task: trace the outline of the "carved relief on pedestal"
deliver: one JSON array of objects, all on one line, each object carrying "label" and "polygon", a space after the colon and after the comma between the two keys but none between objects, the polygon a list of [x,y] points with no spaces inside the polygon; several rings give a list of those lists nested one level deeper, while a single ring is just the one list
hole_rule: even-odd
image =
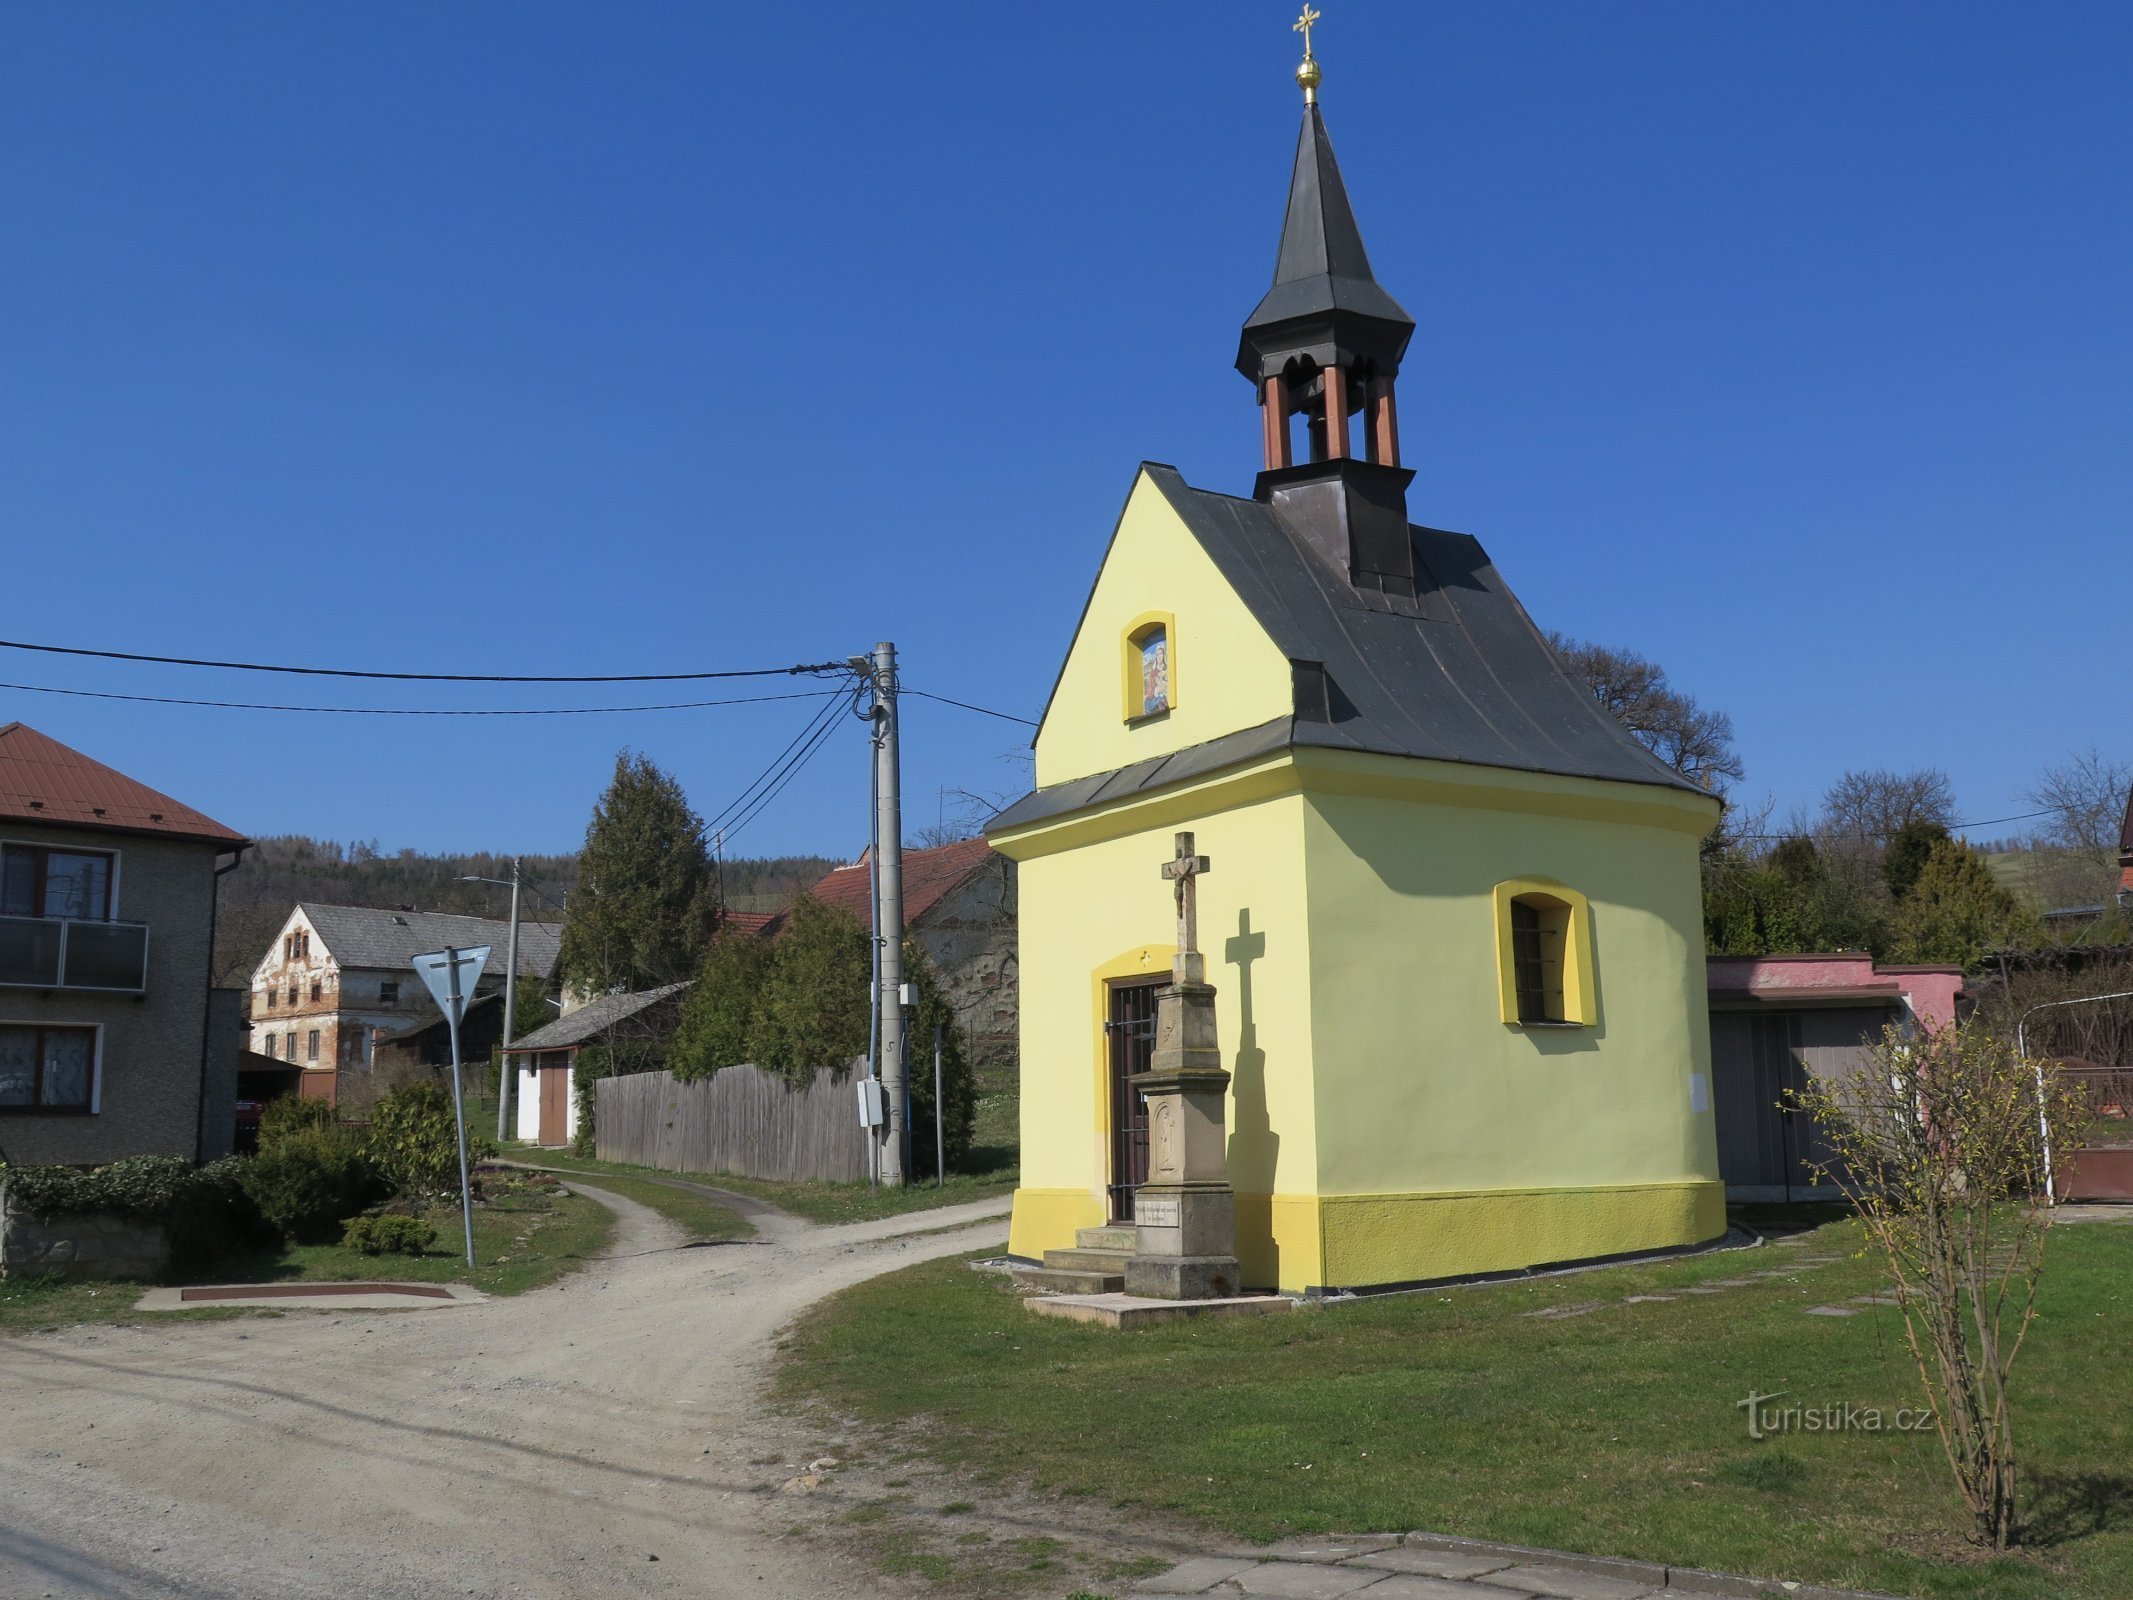
[{"label": "carved relief on pedestal", "polygon": [[1151,1109],[1150,1136],[1151,1179],[1155,1181],[1178,1181],[1182,1176],[1183,1165],[1176,1102],[1169,1098],[1155,1099]]}]

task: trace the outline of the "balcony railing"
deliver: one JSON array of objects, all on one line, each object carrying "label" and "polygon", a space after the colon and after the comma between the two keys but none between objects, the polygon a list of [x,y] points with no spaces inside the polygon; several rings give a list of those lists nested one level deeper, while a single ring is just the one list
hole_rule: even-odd
[{"label": "balcony railing", "polygon": [[145,991],[149,928],[144,924],[47,917],[0,916],[0,986],[97,991],[139,994]]}]

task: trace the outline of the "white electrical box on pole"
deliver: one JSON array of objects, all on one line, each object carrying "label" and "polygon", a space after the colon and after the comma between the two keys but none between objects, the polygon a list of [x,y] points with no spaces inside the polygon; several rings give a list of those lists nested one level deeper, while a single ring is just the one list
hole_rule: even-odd
[{"label": "white electrical box on pole", "polygon": [[878,957],[876,1001],[880,1017],[879,1055],[886,1114],[881,1143],[881,1182],[888,1187],[901,1187],[907,1181],[907,1019],[902,1003],[904,985],[901,847],[899,715],[894,643],[880,642],[874,649],[871,666],[875,807],[875,881],[874,932]]},{"label": "white electrical box on pole", "polygon": [[[504,1000],[504,1046],[508,1047],[517,1037],[515,1023],[515,992],[517,988],[521,905],[521,859],[515,856],[512,860],[511,904]],[[499,1051],[497,1142],[501,1145],[515,1137],[512,1116],[516,1074],[506,1049]]]},{"label": "white electrical box on pole", "polygon": [[[466,1004],[490,955],[491,946],[463,949],[448,947],[444,951],[413,957],[412,966],[425,983],[448,1021],[453,1079],[453,1100],[458,1148],[466,1258],[470,1268],[476,1264],[471,1223],[471,1188],[469,1179],[461,1063],[460,1030]],[[463,982],[462,972],[471,970],[473,983]]]}]

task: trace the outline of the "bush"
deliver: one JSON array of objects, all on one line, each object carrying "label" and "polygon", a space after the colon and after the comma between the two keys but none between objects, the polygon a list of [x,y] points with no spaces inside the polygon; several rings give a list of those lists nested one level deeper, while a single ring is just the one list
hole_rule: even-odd
[{"label": "bush", "polygon": [[251,1160],[243,1172],[242,1187],[266,1222],[284,1237],[301,1242],[323,1242],[336,1236],[339,1224],[390,1193],[367,1154],[360,1133],[334,1124],[285,1134]]},{"label": "bush", "polygon": [[572,1064],[572,1091],[575,1098],[577,1113],[572,1142],[573,1153],[583,1158],[597,1156],[597,1083],[615,1074],[615,1061],[612,1051],[604,1044],[594,1044],[578,1049]]},{"label": "bush", "polygon": [[336,1122],[336,1110],[332,1103],[323,1099],[306,1099],[293,1095],[287,1095],[269,1102],[262,1110],[259,1135],[260,1149],[266,1149],[283,1138],[296,1133],[330,1127]]},{"label": "bush", "polygon": [[[376,1103],[365,1144],[370,1160],[392,1189],[423,1205],[456,1196],[459,1188],[458,1129],[449,1092],[435,1083],[414,1083],[396,1090]],[[494,1142],[469,1129],[468,1156],[470,1163],[496,1154]]]},{"label": "bush", "polygon": [[90,1171],[55,1166],[6,1169],[5,1180],[9,1206],[40,1217],[69,1213],[105,1212],[156,1218],[164,1217],[196,1170],[190,1161],[177,1156],[144,1156],[124,1159]]},{"label": "bush", "polygon": [[244,1179],[249,1159],[231,1155],[194,1170],[172,1200],[166,1218],[173,1263],[181,1267],[201,1264],[240,1248],[267,1242],[274,1234],[245,1188]]},{"label": "bush", "polygon": [[265,1231],[259,1211],[244,1189],[245,1158],[229,1157],[198,1168],[181,1157],[150,1156],[125,1159],[88,1172],[68,1167],[12,1168],[4,1172],[8,1206],[43,1218],[59,1214],[112,1213],[160,1221],[165,1225],[176,1265],[192,1265],[261,1239]]},{"label": "bush", "polygon": [[418,1217],[399,1215],[362,1215],[349,1220],[343,1229],[342,1244],[371,1256],[390,1253],[420,1256],[436,1241],[437,1231],[434,1225]]}]

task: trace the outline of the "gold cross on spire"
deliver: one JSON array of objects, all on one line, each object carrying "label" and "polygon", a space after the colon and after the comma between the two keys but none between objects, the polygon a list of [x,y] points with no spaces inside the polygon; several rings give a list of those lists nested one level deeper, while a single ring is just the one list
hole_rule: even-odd
[{"label": "gold cross on spire", "polygon": [[1304,42],[1304,56],[1296,71],[1297,82],[1302,89],[1306,105],[1315,103],[1316,89],[1321,80],[1322,74],[1313,52],[1311,32],[1313,25],[1321,20],[1321,13],[1317,11],[1306,0],[1300,15],[1291,30],[1302,34]]}]

